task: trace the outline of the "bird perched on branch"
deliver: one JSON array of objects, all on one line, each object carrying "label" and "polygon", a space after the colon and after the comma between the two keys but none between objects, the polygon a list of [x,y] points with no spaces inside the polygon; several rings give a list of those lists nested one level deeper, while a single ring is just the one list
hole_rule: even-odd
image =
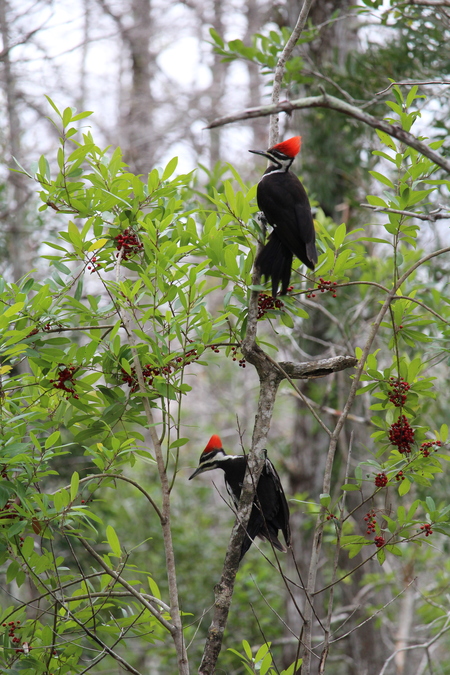
[{"label": "bird perched on branch", "polygon": [[[278,530],[282,531],[287,547],[290,547],[289,509],[279,477],[273,465],[267,457],[257,486],[256,493],[240,554],[241,561],[256,536],[269,540],[276,549],[286,552],[286,547],[278,540]],[[228,455],[224,452],[221,441],[218,435],[213,435],[201,455],[198,468],[190,477],[189,480],[204,472],[219,468],[224,471],[227,490],[237,508],[239,503],[247,462],[247,456]]]},{"label": "bird perched on branch", "polygon": [[309,200],[301,181],[289,170],[301,146],[301,136],[295,136],[264,151],[249,150],[253,153],[261,155],[269,159],[271,163],[258,183],[257,192],[257,203],[265,218],[273,229],[264,247],[256,258],[255,265],[264,277],[272,279],[272,296],[276,297],[281,281],[281,295],[286,294],[289,287],[293,257],[295,254],[309,269],[314,270],[318,258],[315,243],[315,233]]}]

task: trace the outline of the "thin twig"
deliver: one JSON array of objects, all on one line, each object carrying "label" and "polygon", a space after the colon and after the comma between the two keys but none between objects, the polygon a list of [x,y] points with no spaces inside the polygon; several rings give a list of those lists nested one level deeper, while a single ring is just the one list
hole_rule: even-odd
[{"label": "thin twig", "polygon": [[386,660],[379,674],[380,675],[384,675],[390,663],[395,657],[399,653],[405,651],[409,651],[418,649],[422,649],[427,650],[444,634],[450,630],[450,615],[447,615],[446,621],[442,629],[438,633],[425,643],[407,646],[401,648],[393,652]]},{"label": "thin twig", "polygon": [[[336,581],[339,558],[341,547],[341,541],[343,514],[346,496],[346,492],[344,492],[340,504],[340,513],[339,522],[335,523],[337,535],[336,547],[335,548],[333,564],[332,581],[333,584],[330,589],[327,617],[325,624],[325,633],[323,647],[318,670],[318,675],[324,675],[326,660],[328,655],[330,640],[330,634],[334,595],[334,582]],[[353,436],[353,431],[351,431],[349,446],[347,457],[344,484],[347,483],[350,469],[350,460],[352,452]]]},{"label": "thin twig", "polygon": [[173,635],[176,629],[174,625],[164,618],[160,612],[149,602],[143,596],[135,587],[130,584],[106,563],[103,558],[95,550],[84,538],[77,536],[78,540],[103,569],[110,576],[114,579],[141,603],[161,624],[165,628]]},{"label": "thin twig", "polygon": [[360,206],[366,208],[373,210],[375,212],[392,213],[402,215],[413,218],[419,219],[423,221],[427,221],[436,222],[436,220],[445,219],[450,219],[450,214],[444,214],[440,213],[441,209],[440,208],[437,210],[428,214],[422,214],[414,212],[404,210],[394,209],[387,207],[373,205],[365,203],[360,203]]}]

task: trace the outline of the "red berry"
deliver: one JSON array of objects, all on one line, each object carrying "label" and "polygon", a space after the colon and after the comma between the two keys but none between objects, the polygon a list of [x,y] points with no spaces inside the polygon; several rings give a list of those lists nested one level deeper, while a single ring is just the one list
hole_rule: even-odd
[{"label": "red berry", "polygon": [[382,473],[378,473],[375,478],[375,486],[378,487],[382,488],[386,486],[388,482],[388,478],[386,474],[383,471]]},{"label": "red berry", "polygon": [[398,421],[392,424],[389,431],[389,439],[392,445],[396,446],[400,453],[410,453],[412,444],[413,444],[415,433],[405,415],[401,415],[398,420]]}]

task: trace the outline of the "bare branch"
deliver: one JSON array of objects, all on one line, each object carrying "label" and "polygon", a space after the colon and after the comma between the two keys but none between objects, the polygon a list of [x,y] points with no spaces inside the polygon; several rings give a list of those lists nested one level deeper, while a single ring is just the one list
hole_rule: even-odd
[{"label": "bare branch", "polygon": [[425,643],[407,646],[401,648],[392,653],[385,662],[379,674],[380,675],[384,675],[390,663],[400,652],[421,649],[427,650],[438,640],[446,633],[450,630],[450,617],[448,614],[446,621],[442,629],[435,635],[429,640]]},{"label": "bare branch", "polygon": [[[389,91],[393,87],[397,85],[400,86],[418,86],[441,85],[450,85],[450,81],[441,80],[439,81],[405,81],[393,82],[387,87],[379,92],[376,93],[376,96],[379,96]],[[448,6],[450,7],[450,2]]]},{"label": "bare branch", "polygon": [[284,376],[288,376],[292,379],[310,379],[328,376],[332,373],[344,370],[356,366],[358,362],[355,357],[347,355],[343,355],[315,361],[311,361],[303,363],[281,362],[277,365],[284,371]]},{"label": "bare branch", "polygon": [[380,130],[421,153],[450,174],[450,161],[436,152],[412,134],[406,131],[399,126],[377,118],[363,111],[357,107],[328,94],[323,93],[321,96],[307,97],[290,101],[285,101],[275,105],[271,104],[249,109],[240,113],[219,118],[213,121],[208,128],[212,128],[225,125],[230,123],[284,112],[290,114],[295,110],[313,108],[326,108],[340,112],[361,122],[373,128]]},{"label": "bare branch", "polygon": [[450,219],[450,214],[440,214],[441,208],[438,209],[427,214],[423,214],[407,211],[389,208],[387,207],[377,206],[365,203],[361,203],[360,206],[366,208],[370,209],[376,212],[391,213],[402,215],[413,218],[419,219],[423,221],[427,221],[436,222],[436,220],[445,219]]}]

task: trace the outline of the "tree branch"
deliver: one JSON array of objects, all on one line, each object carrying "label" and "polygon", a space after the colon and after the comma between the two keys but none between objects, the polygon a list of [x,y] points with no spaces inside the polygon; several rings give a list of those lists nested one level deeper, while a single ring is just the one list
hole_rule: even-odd
[{"label": "tree branch", "polygon": [[389,213],[393,213],[419,219],[423,221],[429,221],[434,222],[440,219],[450,219],[450,214],[440,214],[441,208],[440,208],[435,211],[428,214],[422,214],[408,211],[373,205],[365,203],[360,204],[361,207],[370,209],[376,212]]},{"label": "tree branch", "polygon": [[240,113],[219,118],[213,121],[207,128],[212,128],[225,125],[230,123],[284,112],[290,114],[295,110],[313,108],[326,108],[340,112],[384,133],[413,148],[442,168],[450,174],[450,162],[412,134],[406,131],[399,126],[377,118],[363,111],[357,107],[328,94],[323,93],[319,96],[302,98],[291,101],[285,101],[278,104],[272,104],[248,109]]}]

